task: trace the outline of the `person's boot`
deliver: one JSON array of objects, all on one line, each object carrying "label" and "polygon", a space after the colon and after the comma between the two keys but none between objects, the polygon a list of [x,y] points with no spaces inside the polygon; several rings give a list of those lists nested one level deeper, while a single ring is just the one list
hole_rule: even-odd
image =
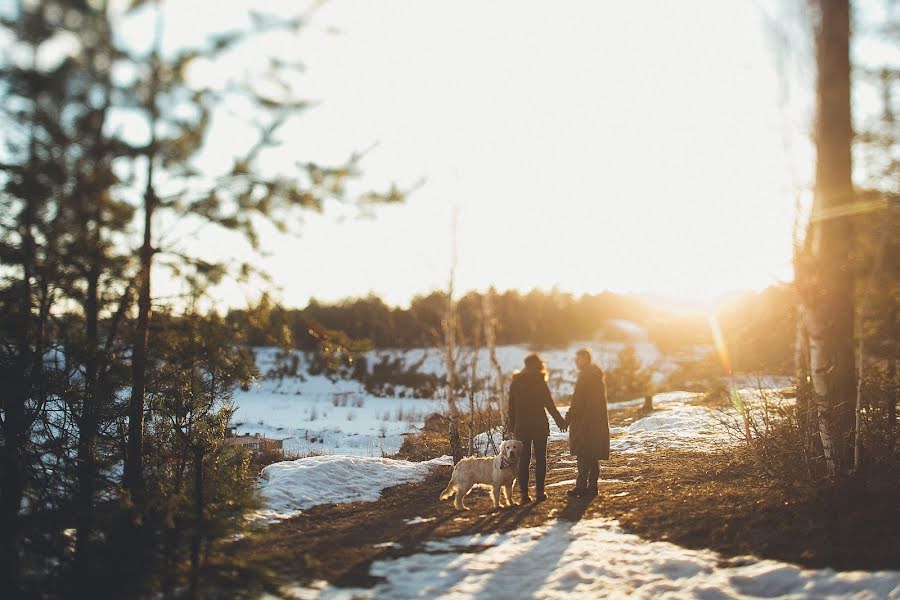
[{"label": "person's boot", "polygon": [[542,488],[541,490],[537,490],[535,500],[535,502],[541,502],[547,500],[547,495],[546,495],[544,490]]},{"label": "person's boot", "polygon": [[566,496],[570,498],[580,498],[584,496],[586,491],[584,488],[575,487],[571,489],[566,492]]},{"label": "person's boot", "polygon": [[522,505],[528,504],[532,502],[532,498],[529,496],[527,492],[525,492],[520,494],[520,500],[519,504]]},{"label": "person's boot", "polygon": [[598,487],[596,486],[588,486],[584,492],[584,496],[587,497],[596,497],[598,494]]}]

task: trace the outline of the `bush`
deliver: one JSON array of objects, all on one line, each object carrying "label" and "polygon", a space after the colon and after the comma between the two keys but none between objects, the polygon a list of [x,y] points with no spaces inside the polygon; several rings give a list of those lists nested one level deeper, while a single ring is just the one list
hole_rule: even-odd
[{"label": "bush", "polygon": [[[752,397],[744,396],[743,406],[738,407],[746,419],[751,434],[750,455],[769,475],[782,484],[815,490],[830,486],[832,482],[828,477],[816,416],[811,407],[813,400],[808,384],[798,385],[796,392],[797,401],[783,397],[776,391],[761,389]],[[854,475],[857,482],[882,478],[886,472],[896,478],[899,469],[896,432],[897,382],[883,369],[873,368],[866,374],[863,382],[859,432],[860,468]],[[736,437],[745,438],[743,418],[724,413],[721,421]]]},{"label": "bush", "polygon": [[610,402],[625,400],[642,397],[651,392],[652,380],[652,370],[644,366],[638,357],[634,345],[628,344],[619,352],[616,366],[606,372],[607,397]]},{"label": "bush", "polygon": [[689,391],[706,394],[708,400],[713,403],[720,403],[728,399],[729,386],[723,369],[715,352],[711,352],[698,359],[689,359],[680,361],[676,369],[667,378],[664,385],[669,390]]}]

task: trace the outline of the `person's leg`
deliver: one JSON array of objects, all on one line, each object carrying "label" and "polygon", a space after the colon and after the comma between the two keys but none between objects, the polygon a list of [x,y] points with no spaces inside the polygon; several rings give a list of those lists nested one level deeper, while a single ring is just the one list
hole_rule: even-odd
[{"label": "person's leg", "polygon": [[589,469],[587,475],[587,488],[590,493],[597,494],[598,489],[599,469],[599,460],[591,458],[588,465]]},{"label": "person's leg", "polygon": [[532,440],[528,439],[521,439],[523,446],[523,453],[519,460],[518,479],[518,484],[522,501],[530,501],[528,494],[528,482],[531,457]]},{"label": "person's leg", "polygon": [[535,470],[536,498],[541,499],[545,498],[546,459],[547,441],[547,437],[539,437],[534,440],[535,460]]},{"label": "person's leg", "polygon": [[584,456],[580,455],[577,458],[577,475],[575,487],[566,493],[570,496],[578,496],[584,493],[587,485],[588,469],[588,461]]}]

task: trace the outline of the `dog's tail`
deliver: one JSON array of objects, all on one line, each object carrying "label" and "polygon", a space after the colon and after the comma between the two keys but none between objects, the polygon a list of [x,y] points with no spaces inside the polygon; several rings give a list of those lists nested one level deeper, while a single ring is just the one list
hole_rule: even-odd
[{"label": "dog's tail", "polygon": [[445,500],[453,496],[456,488],[456,484],[455,480],[451,478],[451,479],[448,485],[440,495],[439,500]]}]

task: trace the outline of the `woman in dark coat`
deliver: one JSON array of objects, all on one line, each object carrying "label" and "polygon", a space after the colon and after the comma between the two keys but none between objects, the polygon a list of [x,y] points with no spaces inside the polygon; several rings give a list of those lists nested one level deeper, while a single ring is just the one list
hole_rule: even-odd
[{"label": "woman in dark coat", "polygon": [[556,408],[547,385],[547,371],[544,363],[537,354],[530,354],[525,358],[523,370],[513,375],[509,393],[509,403],[508,424],[514,438],[523,442],[523,454],[519,460],[518,482],[522,503],[530,503],[531,499],[528,494],[528,480],[532,446],[534,447],[535,467],[536,501],[546,500],[544,488],[546,472],[546,454],[549,426],[545,410],[553,417],[560,429],[565,430],[565,421]]},{"label": "woman in dark coat", "polygon": [[569,429],[569,438],[570,452],[577,457],[578,473],[574,489],[568,491],[567,495],[575,497],[597,494],[599,473],[599,460],[608,460],[610,451],[610,435],[608,418],[605,376],[601,368],[592,362],[592,355],[590,349],[584,348],[576,353],[575,362],[579,373],[571,403],[566,419]]}]

